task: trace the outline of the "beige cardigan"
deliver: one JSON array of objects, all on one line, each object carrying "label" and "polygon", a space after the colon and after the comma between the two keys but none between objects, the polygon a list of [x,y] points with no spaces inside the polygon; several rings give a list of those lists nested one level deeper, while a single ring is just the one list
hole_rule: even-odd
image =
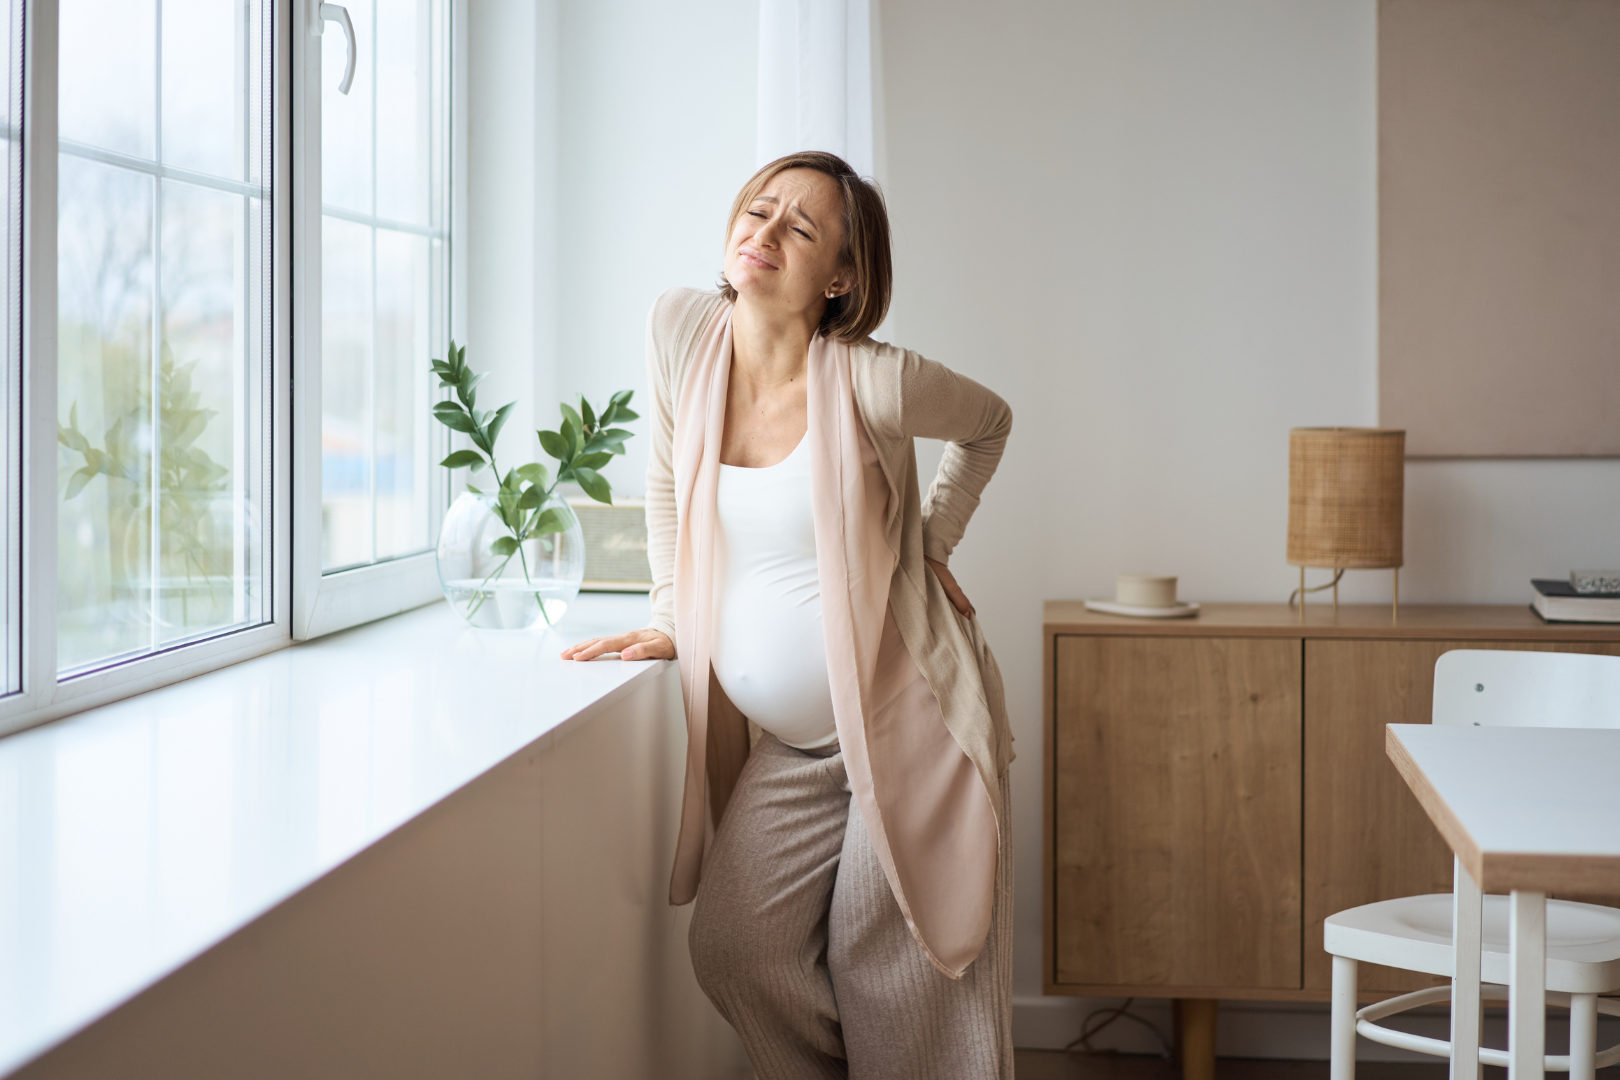
[{"label": "beige cardigan", "polygon": [[[818,338],[812,345],[811,414],[825,479],[818,511],[818,550],[824,551],[830,643],[840,618],[866,642],[848,658],[828,656],[847,759],[856,754],[851,780],[897,900],[926,956],[943,972],[958,977],[978,953],[989,921],[997,847],[1007,824],[998,781],[1013,757],[1000,675],[976,622],[958,615],[923,558],[947,561],[999,460],[1011,424],[1010,410],[998,396],[936,363],[870,339],[848,346]],[[654,628],[669,635],[681,653],[689,717],[689,770],[670,900],[682,904],[694,896],[707,837],[721,817],[748,750],[746,723],[712,679],[684,669],[698,662],[707,667],[707,637],[682,644],[676,626],[695,632],[693,588],[708,588],[689,546],[681,556],[687,599],[676,617],[678,503],[699,513],[692,494],[702,456],[712,484],[719,439],[704,440],[723,420],[724,367],[729,364],[729,309],[718,294],[672,289],[655,303],[647,332],[652,431],[647,500]],[[919,499],[913,437],[938,438],[949,444],[926,503]],[[887,588],[850,608],[837,586],[865,566],[883,566]],[[711,400],[681,401],[681,392],[694,381]],[[858,438],[833,435],[841,408]],[[883,628],[876,688],[870,667],[880,624]],[[974,825],[987,801],[994,818]],[[846,463],[841,489],[830,478]]]}]

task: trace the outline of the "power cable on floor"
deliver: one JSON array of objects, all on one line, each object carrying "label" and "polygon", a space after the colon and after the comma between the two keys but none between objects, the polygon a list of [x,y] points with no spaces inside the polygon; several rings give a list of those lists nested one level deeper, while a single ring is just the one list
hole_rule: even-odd
[{"label": "power cable on floor", "polygon": [[1121,1005],[1096,1009],[1089,1013],[1083,1021],[1080,1034],[1064,1048],[1066,1052],[1097,1055],[1118,1053],[1112,1048],[1097,1048],[1091,1045],[1091,1040],[1112,1024],[1121,1019],[1131,1020],[1148,1028],[1160,1044],[1162,1055],[1166,1060],[1173,1060],[1173,1051],[1170,1042],[1152,1021],[1129,1010],[1135,998],[1127,998]]}]

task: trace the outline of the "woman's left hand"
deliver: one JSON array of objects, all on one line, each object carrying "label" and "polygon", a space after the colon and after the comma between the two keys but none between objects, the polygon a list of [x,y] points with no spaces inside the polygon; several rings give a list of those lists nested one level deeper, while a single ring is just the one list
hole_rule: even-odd
[{"label": "woman's left hand", "polygon": [[976,610],[968,599],[950,571],[945,565],[925,557],[925,562],[933,570],[943,586],[947,596],[961,614],[970,618],[976,616]]}]

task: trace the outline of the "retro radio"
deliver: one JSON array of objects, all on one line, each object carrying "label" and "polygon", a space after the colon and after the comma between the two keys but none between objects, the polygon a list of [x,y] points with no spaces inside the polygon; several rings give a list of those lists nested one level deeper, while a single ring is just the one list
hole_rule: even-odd
[{"label": "retro radio", "polygon": [[651,588],[644,500],[619,498],[613,505],[599,503],[586,497],[569,498],[569,504],[580,521],[586,544],[585,578],[580,588],[589,591],[645,592]]}]

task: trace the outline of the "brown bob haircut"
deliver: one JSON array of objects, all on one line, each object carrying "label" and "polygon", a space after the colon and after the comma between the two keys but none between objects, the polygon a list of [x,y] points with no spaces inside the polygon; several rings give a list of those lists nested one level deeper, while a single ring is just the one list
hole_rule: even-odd
[{"label": "brown bob haircut", "polygon": [[[788,169],[803,168],[820,172],[837,182],[843,194],[844,241],[839,264],[853,272],[854,286],[847,294],[829,300],[817,329],[825,336],[852,342],[868,337],[884,320],[891,298],[893,276],[890,231],[885,202],[877,185],[860,177],[841,157],[821,151],[802,151],[776,159],[760,168],[738,193],[726,226],[727,242],[733,226],[773,177]],[[738,295],[722,274],[719,287],[726,300],[735,302]]]}]

